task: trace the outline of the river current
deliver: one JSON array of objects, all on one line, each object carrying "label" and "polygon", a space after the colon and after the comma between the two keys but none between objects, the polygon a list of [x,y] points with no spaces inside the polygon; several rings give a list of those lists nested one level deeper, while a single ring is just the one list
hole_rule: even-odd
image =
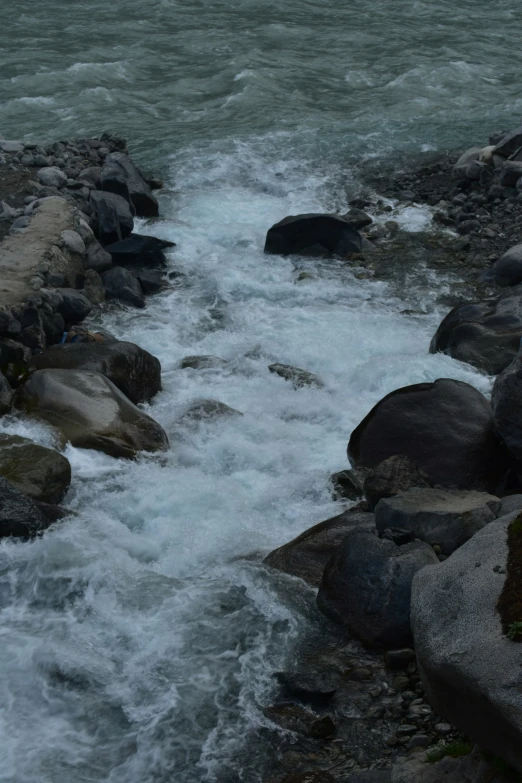
[{"label": "river current", "polygon": [[[522,108],[517,10],[513,2],[369,2],[291,1],[284,5],[261,1],[88,0],[3,3],[0,37],[0,130],[6,138],[56,140],[111,130],[127,136],[135,159],[165,178],[161,221],[137,228],[177,242],[168,262],[181,274],[166,293],[150,298],[144,311],[112,309],[96,322],[158,356],[163,367],[163,390],[146,409],[167,429],[172,447],[167,454],[123,462],[93,451],[66,448],[74,478],[66,503],[77,512],[32,543],[0,543],[0,782],[5,783],[260,783],[267,765],[261,728],[272,727],[261,712],[273,693],[272,672],[291,661],[296,643],[316,621],[313,592],[297,580],[270,572],[259,562],[265,553],[346,506],[332,501],[327,476],[347,466],[346,446],[351,430],[381,397],[399,386],[444,377],[461,378],[488,394],[490,379],[445,356],[428,354],[429,341],[442,314],[431,307],[439,281],[400,295],[379,281],[357,279],[346,266],[305,262],[309,274],[299,279],[302,263],[262,254],[266,230],[283,216],[300,212],[344,210],[357,188],[356,164],[365,158],[388,159],[399,152],[486,142],[489,130],[517,123]],[[185,428],[177,422],[188,405],[198,398],[216,398],[244,414]],[[297,390],[267,370],[273,361],[297,365],[321,376],[325,388]],[[26,419],[3,418],[0,427],[54,445],[53,431]],[[179,370],[179,359],[190,354],[212,354],[230,362],[215,370]],[[402,213],[402,224],[414,232],[430,218],[421,208]],[[406,314],[413,301],[426,315]]]}]

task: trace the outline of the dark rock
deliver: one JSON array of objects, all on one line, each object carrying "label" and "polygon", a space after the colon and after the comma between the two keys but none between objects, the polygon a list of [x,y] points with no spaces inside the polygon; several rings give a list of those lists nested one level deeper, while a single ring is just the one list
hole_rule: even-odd
[{"label": "dark rock", "polygon": [[90,166],[82,169],[81,174],[81,179],[91,183],[95,188],[99,189],[101,186],[101,167],[97,166]]},{"label": "dark rock", "polygon": [[298,733],[316,739],[329,739],[336,735],[336,728],[330,716],[324,716],[320,718],[312,712],[298,705],[289,703],[282,703],[268,707],[263,710],[265,716],[284,729]]},{"label": "dark rock", "polygon": [[145,295],[151,295],[156,294],[168,287],[162,271],[151,269],[147,269],[138,271],[137,278]]},{"label": "dark rock", "polygon": [[465,220],[458,223],[457,229],[458,233],[463,235],[471,233],[479,230],[481,226],[480,222],[474,218],[470,220]]},{"label": "dark rock", "polygon": [[[159,214],[159,208],[158,203],[146,181],[145,181],[128,156],[120,152],[116,152],[109,155],[104,159],[108,169],[105,170],[103,186],[104,190],[111,190],[110,179],[110,172],[115,170],[122,174],[128,186],[131,201],[134,206],[137,215],[141,217],[157,217]],[[121,187],[121,182],[117,181],[116,187]],[[113,174],[113,182],[116,181]],[[118,190],[112,191],[118,193]]]},{"label": "dark rock", "polygon": [[47,346],[57,344],[62,339],[65,328],[65,322],[63,316],[59,313],[53,313],[52,315],[43,312],[41,313],[42,325],[44,330]]},{"label": "dark rock", "polygon": [[522,128],[519,128],[506,134],[496,145],[493,154],[497,154],[507,158],[518,151],[522,146]]},{"label": "dark rock", "polygon": [[49,526],[49,522],[31,498],[27,496],[14,487],[11,483],[0,476],[0,537],[30,537],[45,529]]},{"label": "dark rock", "polygon": [[318,388],[323,388],[324,386],[323,382],[317,376],[310,372],[290,365],[276,363],[269,366],[268,368],[271,373],[279,375],[281,377],[285,380],[291,382],[294,388],[297,389],[307,386],[312,386]]},{"label": "dark rock", "polygon": [[335,779],[326,771],[311,771],[307,772],[294,773],[287,776],[280,783],[336,783]]},{"label": "dark rock", "polygon": [[139,282],[136,276],[132,274],[129,270],[119,266],[115,266],[102,274],[102,278],[108,298],[115,298],[140,308],[145,307],[145,298]]},{"label": "dark rock", "polygon": [[403,649],[389,650],[385,653],[385,663],[388,669],[397,670],[405,669],[409,663],[415,661],[415,651],[411,648],[401,648]]},{"label": "dark rock", "polygon": [[85,295],[74,289],[65,288],[59,291],[63,298],[61,304],[57,307],[58,311],[63,317],[66,325],[75,325],[81,322],[88,316],[92,309],[93,305]]},{"label": "dark rock", "polygon": [[81,448],[101,450],[114,457],[133,457],[140,451],[159,451],[168,448],[168,440],[166,434],[158,423],[139,409],[102,374],[77,370],[46,369],[35,371],[17,392],[16,403],[18,408],[46,421],[60,431],[64,441],[70,441],[72,445]]},{"label": "dark rock", "polygon": [[356,208],[352,208],[343,216],[343,220],[349,224],[354,230],[359,230],[372,224],[373,222],[372,218],[367,213],[360,209]]},{"label": "dark rock", "polygon": [[332,556],[325,569],[317,598],[318,608],[336,622],[346,625],[351,633],[369,647],[380,649],[393,649],[411,643],[410,618],[410,600],[412,579],[416,572],[426,566],[438,563],[437,556],[428,544],[416,541],[400,547],[390,541],[378,538],[373,532],[363,529],[353,529],[347,535],[340,549]]},{"label": "dark rock", "polygon": [[522,463],[522,355],[517,355],[510,365],[497,377],[494,385],[491,399],[495,429],[517,461]]},{"label": "dark rock", "polygon": [[375,530],[375,522],[374,515],[369,513],[348,511],[318,524],[307,530],[288,543],[274,550],[265,558],[264,562],[271,567],[302,579],[314,586],[320,586],[326,564],[339,549],[346,536],[355,528],[362,527],[371,530]]},{"label": "dark rock", "polygon": [[128,183],[126,177],[121,169],[106,164],[102,169],[100,175],[100,185],[103,190],[111,193],[125,199],[135,214],[135,209],[132,203]]},{"label": "dark rock", "polygon": [[57,451],[39,445],[27,439],[14,435],[0,434],[0,475],[16,488],[34,500],[50,504],[57,504],[63,499],[69,487],[71,480],[71,468],[67,459]]},{"label": "dark rock", "polygon": [[486,277],[501,287],[514,286],[522,282],[522,244],[517,244],[504,253],[492,266]]},{"label": "dark rock", "polygon": [[498,517],[504,516],[516,510],[522,510],[522,494],[515,494],[501,498],[501,508]]},{"label": "dark rock", "polygon": [[199,399],[190,404],[178,421],[178,423],[191,426],[191,425],[198,424],[202,421],[215,419],[221,417],[229,417],[242,416],[242,413],[216,400],[210,399]]},{"label": "dark rock", "polygon": [[268,253],[284,255],[294,254],[318,256],[338,256],[342,258],[348,258],[354,253],[360,253],[362,249],[362,239],[359,233],[354,229],[342,218],[336,215],[318,214],[307,214],[288,217],[271,227],[268,231],[264,250]]},{"label": "dark rock", "polygon": [[49,524],[51,524],[64,518],[71,515],[71,512],[61,506],[38,501],[35,501],[35,504],[45,517]]},{"label": "dark rock", "polygon": [[41,354],[32,357],[30,366],[35,369],[45,369],[49,368],[82,370],[101,373],[106,377],[135,404],[149,402],[161,388],[161,366],[157,358],[133,343],[116,341],[104,342],[70,343],[53,347]]},{"label": "dark rock", "polygon": [[335,499],[343,499],[354,500],[363,496],[363,490],[359,480],[354,471],[350,470],[345,470],[333,474],[329,477],[331,482]]},{"label": "dark rock", "polygon": [[353,467],[374,468],[385,459],[396,454],[407,454],[434,484],[450,488],[486,490],[496,493],[503,483],[510,467],[510,460],[494,430],[491,406],[481,393],[468,384],[450,379],[440,379],[432,383],[422,383],[398,389],[381,400],[352,433],[348,447],[348,455]]},{"label": "dark rock", "polygon": [[319,669],[315,671],[293,672],[277,672],[274,676],[290,697],[294,697],[302,701],[314,704],[325,704],[329,702],[335,694],[341,683],[341,678],[339,673],[334,670],[329,670]]},{"label": "dark rock", "polygon": [[193,356],[187,356],[182,359],[179,366],[181,370],[187,368],[194,369],[214,369],[226,366],[228,362],[220,358],[212,356],[200,356],[197,355]]},{"label": "dark rock", "polygon": [[101,247],[100,243],[96,241],[89,246],[87,252],[87,257],[85,263],[85,269],[87,270],[92,269],[100,274],[111,268],[112,264],[112,256],[105,250]]},{"label": "dark rock", "polygon": [[94,304],[100,304],[105,301],[105,289],[102,278],[99,273],[92,269],[88,269],[85,273],[82,290],[89,300]]},{"label": "dark rock", "polygon": [[144,236],[137,234],[134,234],[121,241],[116,242],[107,246],[106,250],[111,256],[114,264],[121,266],[143,269],[144,268],[162,268],[166,266],[167,260],[164,252],[166,248],[175,246],[173,243],[150,236]]},{"label": "dark rock", "polygon": [[522,161],[506,161],[500,170],[500,184],[505,187],[515,187],[518,181],[522,176]]},{"label": "dark rock", "polygon": [[6,377],[0,371],[0,415],[3,415],[7,413],[11,410],[13,394],[11,387]]},{"label": "dark rock", "polygon": [[372,511],[381,499],[392,497],[413,487],[428,487],[432,486],[428,476],[418,469],[412,459],[405,455],[395,455],[388,458],[374,468],[366,477],[364,483],[364,495]]},{"label": "dark rock", "polygon": [[26,346],[8,338],[0,340],[0,369],[11,384],[15,386],[17,379],[27,373],[27,365],[31,355],[30,349]]},{"label": "dark rock", "polygon": [[134,227],[134,223],[128,202],[120,196],[113,193],[107,193],[93,189],[89,195],[95,207],[97,222],[97,235],[99,240],[102,245],[110,245],[117,242],[130,235]]},{"label": "dark rock", "polygon": [[433,545],[438,544],[443,553],[448,555],[453,552],[487,524],[496,518],[502,505],[498,498],[483,492],[424,488],[410,490],[392,497],[380,500],[375,509],[376,526],[379,533],[388,528],[397,528],[413,532],[414,537]]}]

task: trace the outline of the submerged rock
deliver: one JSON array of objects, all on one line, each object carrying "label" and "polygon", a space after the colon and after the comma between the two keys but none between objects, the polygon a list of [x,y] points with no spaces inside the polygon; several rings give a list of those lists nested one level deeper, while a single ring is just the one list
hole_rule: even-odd
[{"label": "submerged rock", "polygon": [[96,449],[115,457],[133,457],[140,451],[153,451],[164,450],[169,446],[166,434],[159,424],[139,409],[110,381],[100,373],[75,370],[44,369],[35,371],[17,393],[16,405],[22,410],[46,421],[60,431],[64,440],[79,448]]},{"label": "submerged rock", "polygon": [[47,528],[50,523],[32,499],[16,488],[4,478],[0,476],[0,537],[30,537]]},{"label": "submerged rock", "polygon": [[215,369],[223,367],[229,363],[225,360],[217,357],[204,355],[196,355],[192,356],[185,356],[180,362],[179,369]]},{"label": "submerged rock", "polygon": [[178,421],[178,423],[192,425],[196,424],[202,421],[215,419],[221,417],[228,417],[243,416],[241,412],[226,405],[217,400],[209,399],[199,399],[190,404]]},{"label": "submerged rock", "polygon": [[352,254],[362,252],[362,237],[349,223],[341,217],[335,215],[321,214],[304,214],[285,218],[270,228],[267,235],[264,249],[266,253],[285,255],[295,254],[317,256],[337,256],[343,258],[349,258]]},{"label": "submerged rock", "polygon": [[58,452],[35,443],[25,438],[16,435],[0,434],[0,475],[17,489],[37,501],[49,504],[57,504],[62,501],[70,485],[71,479],[71,467],[69,462],[63,455]]},{"label": "submerged rock", "polygon": [[294,366],[276,363],[269,366],[268,368],[271,373],[278,375],[287,381],[291,382],[295,389],[302,388],[306,386],[312,386],[318,388],[323,388],[324,384],[319,377],[310,372]]}]

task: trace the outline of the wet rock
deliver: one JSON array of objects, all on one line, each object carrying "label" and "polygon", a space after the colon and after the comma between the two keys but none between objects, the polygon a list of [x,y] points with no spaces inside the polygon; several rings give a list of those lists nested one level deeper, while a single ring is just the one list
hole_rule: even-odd
[{"label": "wet rock", "polygon": [[406,454],[428,476],[431,482],[448,488],[473,489],[495,492],[504,481],[510,466],[510,460],[494,430],[491,406],[484,396],[469,384],[450,379],[440,379],[432,383],[421,383],[399,389],[384,397],[370,412],[352,433],[348,447],[348,455],[353,467],[375,468],[380,462],[395,454]]},{"label": "wet rock", "polygon": [[133,404],[106,377],[99,373],[73,370],[46,369],[35,371],[17,393],[16,404],[18,408],[46,421],[60,431],[64,441],[70,441],[75,447],[101,450],[114,457],[134,457],[138,451],[153,451],[165,450],[168,446],[168,439],[160,425]]},{"label": "wet rock", "polygon": [[85,261],[85,270],[93,270],[100,274],[101,274],[111,268],[112,264],[112,256],[107,251],[103,249],[99,242],[95,240],[88,248],[87,253],[87,257]]},{"label": "wet rock", "polygon": [[53,166],[40,168],[36,175],[38,180],[43,186],[60,188],[66,185],[67,181],[67,176],[60,168]]},{"label": "wet rock", "polygon": [[414,487],[424,488],[432,485],[426,473],[419,470],[416,464],[407,455],[393,455],[378,465],[366,476],[364,483],[364,495],[369,505],[369,509],[373,510],[381,498],[388,498]]},{"label": "wet rock", "polygon": [[500,155],[507,158],[517,152],[522,146],[522,127],[515,130],[508,132],[501,140],[497,141],[494,151],[494,154]]},{"label": "wet rock", "polygon": [[414,537],[433,545],[438,544],[444,554],[448,555],[453,552],[487,524],[496,518],[501,508],[501,503],[499,499],[485,492],[449,490],[428,488],[419,489],[415,488],[390,498],[381,499],[375,509],[377,531],[382,532],[388,528],[396,528],[413,532]]},{"label": "wet rock", "polygon": [[0,434],[0,475],[16,488],[36,501],[51,504],[57,504],[61,502],[69,487],[71,480],[71,468],[67,459],[57,451],[39,445],[25,438],[16,435]]},{"label": "wet rock", "polygon": [[0,415],[3,415],[7,413],[11,410],[13,394],[11,387],[6,377],[0,371]]},{"label": "wet rock", "polygon": [[129,270],[119,266],[114,266],[102,274],[102,278],[106,291],[107,297],[118,299],[123,302],[128,303],[136,307],[141,308],[145,307],[145,298],[139,282],[136,276],[132,274]]},{"label": "wet rock", "polygon": [[112,341],[114,342],[92,342],[82,343],[78,342],[55,346],[38,355],[32,357],[30,366],[35,369],[70,369],[101,373],[106,377],[134,404],[149,402],[161,388],[161,366],[159,360],[143,349],[130,342]]},{"label": "wet rock", "polygon": [[506,161],[502,166],[500,170],[500,184],[505,187],[515,187],[518,181],[522,176],[522,161]]},{"label": "wet rock", "polygon": [[285,255],[295,254],[317,256],[338,256],[342,258],[349,258],[352,254],[362,252],[362,239],[359,233],[354,229],[342,218],[335,215],[319,214],[306,214],[287,217],[270,228],[267,235],[264,249],[266,253]]},{"label": "wet rock", "polygon": [[120,196],[113,193],[107,193],[102,191],[92,190],[90,193],[90,198],[95,208],[97,223],[97,235],[99,240],[102,245],[108,245],[117,242],[130,235],[134,227],[134,223],[128,202]]},{"label": "wet rock", "polygon": [[342,499],[355,500],[363,496],[363,489],[359,480],[354,471],[350,470],[345,470],[330,475],[330,483],[332,484],[333,494],[335,499]]},{"label": "wet rock", "polygon": [[0,537],[32,537],[49,526],[49,522],[31,498],[21,492],[4,478],[0,476]]},{"label": "wet rock", "polygon": [[81,292],[74,289],[63,288],[59,291],[62,296],[62,301],[58,307],[58,311],[64,318],[66,325],[76,325],[85,319],[91,311],[93,306],[87,297]]},{"label": "wet rock", "polygon": [[336,733],[336,727],[330,716],[319,717],[312,712],[298,705],[289,703],[282,703],[265,708],[263,711],[266,717],[284,729],[316,739],[329,739],[334,737]]},{"label": "wet rock", "polygon": [[283,378],[285,380],[291,382],[294,388],[297,389],[307,386],[312,386],[318,388],[323,388],[324,386],[323,382],[314,374],[305,370],[289,365],[276,363],[269,366],[268,368],[271,373],[276,374]]},{"label": "wet rock", "polygon": [[522,244],[517,244],[504,253],[492,266],[487,275],[487,279],[502,287],[515,286],[522,282]]},{"label": "wet rock", "polygon": [[165,289],[167,286],[163,272],[158,270],[150,269],[138,271],[137,278],[144,294],[149,295],[156,294]]},{"label": "wet rock", "polygon": [[522,386],[522,355],[518,355],[513,361],[497,378],[494,385],[491,399],[495,429],[517,461],[522,463],[522,408],[521,404]]},{"label": "wet rock", "polygon": [[367,213],[360,209],[356,208],[352,208],[343,216],[343,220],[351,226],[354,230],[359,230],[372,224],[373,222],[372,218]]},{"label": "wet rock", "polygon": [[212,356],[197,355],[193,356],[187,356],[182,359],[179,365],[180,369],[217,369],[226,366],[228,362],[220,358]]},{"label": "wet rock", "polygon": [[289,696],[294,697],[302,701],[314,704],[325,704],[329,702],[335,694],[339,687],[341,682],[341,676],[336,670],[329,670],[319,669],[314,671],[306,670],[303,672],[279,672],[274,675],[277,680]]},{"label": "wet rock", "polygon": [[242,416],[242,413],[216,400],[210,399],[199,399],[190,404],[177,422],[181,424],[190,425],[198,424],[202,421],[211,420],[222,417],[231,417]]},{"label": "wet rock", "polygon": [[326,564],[339,549],[347,534],[357,527],[362,527],[373,530],[375,526],[374,514],[349,511],[317,524],[286,544],[273,551],[265,558],[264,562],[271,567],[302,579],[314,586],[320,586]]},{"label": "wet rock", "polygon": [[157,217],[159,213],[158,201],[154,196],[151,189],[127,155],[121,152],[116,152],[108,155],[105,159],[105,165],[103,175],[103,189],[121,195],[121,183],[123,178],[128,188],[131,202],[135,208],[136,214],[140,217]]},{"label": "wet rock", "polygon": [[162,268],[166,266],[167,262],[165,251],[167,248],[175,246],[174,243],[149,236],[144,236],[137,234],[133,234],[127,238],[106,246],[106,250],[111,256],[114,264],[126,267],[143,269],[144,268]]},{"label": "wet rock", "polygon": [[515,512],[486,526],[448,559],[434,568],[425,569],[416,575],[413,585],[411,618],[419,669],[430,703],[438,714],[453,724],[483,748],[499,756],[516,769],[522,772],[522,645],[511,641],[504,635],[497,605],[504,583],[508,551],[507,528],[519,512]]},{"label": "wet rock", "polygon": [[354,529],[347,534],[338,552],[333,555],[325,569],[317,598],[318,608],[336,622],[346,625],[351,633],[369,647],[379,649],[393,649],[411,643],[410,610],[411,583],[416,572],[426,566],[438,563],[437,557],[429,545],[416,541],[400,547],[390,541],[378,538],[373,532],[363,529]]}]

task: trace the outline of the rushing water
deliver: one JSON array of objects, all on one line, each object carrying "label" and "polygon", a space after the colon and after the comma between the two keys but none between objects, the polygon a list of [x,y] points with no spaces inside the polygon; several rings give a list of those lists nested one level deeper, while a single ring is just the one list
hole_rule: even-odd
[{"label": "rushing water", "polygon": [[[316,0],[284,4],[260,1],[89,0],[85,2],[3,0],[0,39],[0,129],[7,138],[53,139],[112,130],[124,133],[141,161],[166,177],[162,222],[140,228],[178,243],[169,263],[184,274],[169,292],[152,299],[145,311],[117,311],[104,316],[104,326],[160,357],[165,385],[149,410],[169,432],[170,453],[126,463],[95,452],[67,448],[75,477],[67,502],[77,513],[31,544],[3,541],[0,550],[0,782],[13,783],[176,783],[260,781],[268,760],[258,730],[268,724],[261,711],[271,698],[271,672],[285,663],[299,637],[314,620],[313,592],[296,580],[264,570],[258,557],[339,509],[328,494],[328,474],[347,466],[345,448],[351,430],[382,395],[405,384],[451,376],[489,391],[490,380],[448,358],[426,354],[438,315],[401,315],[405,305],[380,282],[356,280],[344,266],[307,264],[313,275],[300,282],[292,261],[262,255],[265,230],[282,216],[301,211],[341,209],[356,186],[353,163],[361,158],[482,140],[497,125],[513,125],[522,109],[517,8],[513,2],[398,2],[338,3]],[[187,404],[200,397],[216,398],[245,414],[184,429],[177,422]],[[326,388],[296,390],[266,369],[275,360],[304,367],[323,378]],[[214,354],[230,361],[224,369],[203,371],[177,370],[178,361],[187,354]],[[3,419],[1,427],[52,445],[53,432],[33,422]],[[404,292],[409,301],[431,302],[432,290]],[[413,227],[421,211],[406,216]]]}]

